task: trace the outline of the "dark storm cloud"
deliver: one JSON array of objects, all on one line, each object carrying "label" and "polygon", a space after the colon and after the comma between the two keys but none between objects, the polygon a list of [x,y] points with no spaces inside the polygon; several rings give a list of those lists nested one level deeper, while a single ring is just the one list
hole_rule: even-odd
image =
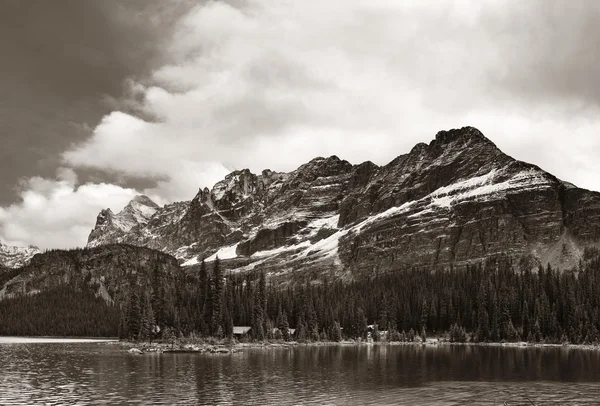
[{"label": "dark storm cloud", "polygon": [[102,100],[107,96],[119,99],[122,92],[124,79],[133,75],[141,77],[161,63],[162,47],[169,38],[171,26],[174,20],[191,6],[192,2],[165,2],[157,0],[53,0],[2,0],[0,5],[0,134],[2,145],[0,152],[0,203],[12,202],[15,197],[14,187],[20,177],[54,174],[60,162],[60,154],[72,143],[86,138],[102,116],[111,110]]}]

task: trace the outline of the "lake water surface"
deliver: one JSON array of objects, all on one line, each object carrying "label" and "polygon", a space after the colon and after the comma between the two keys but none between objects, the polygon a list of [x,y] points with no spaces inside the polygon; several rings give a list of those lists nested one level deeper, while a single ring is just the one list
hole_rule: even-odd
[{"label": "lake water surface", "polygon": [[0,339],[0,405],[47,404],[151,404],[329,405],[415,405],[600,405],[600,352],[561,348],[526,348],[445,346],[439,347],[362,345],[249,349],[233,354],[155,354],[133,355],[117,344],[94,342],[28,342]]}]

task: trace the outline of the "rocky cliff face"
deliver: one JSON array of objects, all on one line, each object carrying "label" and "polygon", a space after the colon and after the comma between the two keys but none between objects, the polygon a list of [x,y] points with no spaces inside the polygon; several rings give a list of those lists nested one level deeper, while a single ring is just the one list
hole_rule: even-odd
[{"label": "rocky cliff face", "polygon": [[156,212],[159,206],[146,196],[141,195],[134,198],[122,211],[115,215],[110,208],[101,211],[97,218],[96,225],[94,229],[91,233],[88,240],[88,247],[93,247],[108,243],[122,240],[124,236],[135,228],[145,226]]},{"label": "rocky cliff face", "polygon": [[537,167],[514,159],[505,154],[475,128],[466,128],[439,132],[429,144],[419,144],[406,154],[381,167],[370,162],[354,165],[337,157],[317,158],[289,173],[278,173],[266,169],[259,176],[247,170],[235,171],[209,189],[201,189],[192,201],[174,204],[159,208],[147,203],[154,211],[145,217],[130,216],[136,221],[114,220],[126,216],[103,210],[89,240],[89,246],[120,242],[154,248],[176,256],[185,266],[193,266],[204,256],[209,262],[218,256],[228,268],[243,271],[258,268],[280,273],[302,270],[328,270],[337,272],[363,272],[396,270],[412,267],[428,269],[464,266],[505,252],[517,259],[527,255],[533,262],[568,268],[578,262],[586,246],[596,245],[600,240],[600,194],[577,188],[558,179]]},{"label": "rocky cliff face", "polygon": [[4,244],[0,241],[0,272],[2,268],[17,268],[22,266],[28,263],[33,257],[35,255],[41,252],[39,248],[34,246],[25,247],[21,247],[9,246]]}]

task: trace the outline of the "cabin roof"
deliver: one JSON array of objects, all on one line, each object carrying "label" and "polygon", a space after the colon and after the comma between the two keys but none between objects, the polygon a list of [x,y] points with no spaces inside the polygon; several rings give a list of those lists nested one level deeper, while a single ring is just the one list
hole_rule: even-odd
[{"label": "cabin roof", "polygon": [[234,326],[233,329],[233,334],[236,335],[240,335],[247,334],[251,329],[251,327],[249,326]]}]

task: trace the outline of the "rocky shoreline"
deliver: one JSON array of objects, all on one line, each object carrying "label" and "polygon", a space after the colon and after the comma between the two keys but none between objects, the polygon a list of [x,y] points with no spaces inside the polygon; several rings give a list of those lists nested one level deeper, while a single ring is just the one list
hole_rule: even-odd
[{"label": "rocky shoreline", "polygon": [[447,341],[439,341],[435,339],[431,339],[426,342],[386,342],[348,341],[335,342],[331,341],[323,342],[298,342],[294,341],[286,342],[278,341],[266,342],[242,342],[190,343],[184,342],[166,343],[162,342],[144,343],[121,341],[114,343],[129,348],[127,352],[138,355],[147,354],[182,353],[225,354],[231,354],[241,352],[246,349],[265,348],[263,349],[317,346],[406,346],[431,347],[452,346],[474,347],[479,346],[521,348],[560,348],[580,350],[600,350],[600,344],[559,344],[537,343],[517,342],[495,343],[488,342],[484,343],[454,343]]},{"label": "rocky shoreline", "polygon": [[339,342],[304,342],[302,343],[294,341],[286,342],[279,341],[267,342],[240,342],[200,343],[186,343],[182,342],[168,343],[159,342],[149,343],[143,343],[124,341],[114,343],[129,348],[128,352],[132,354],[161,353],[195,353],[218,354],[230,354],[240,352],[245,349],[258,348],[287,348],[301,346],[364,345],[366,342],[345,341]]},{"label": "rocky shoreline", "polygon": [[195,344],[180,344],[158,343],[140,343],[120,342],[120,344],[130,347],[128,352],[132,354],[139,354],[154,353],[158,354],[165,353],[199,353],[222,354],[230,354],[238,351],[235,345],[227,345]]}]

